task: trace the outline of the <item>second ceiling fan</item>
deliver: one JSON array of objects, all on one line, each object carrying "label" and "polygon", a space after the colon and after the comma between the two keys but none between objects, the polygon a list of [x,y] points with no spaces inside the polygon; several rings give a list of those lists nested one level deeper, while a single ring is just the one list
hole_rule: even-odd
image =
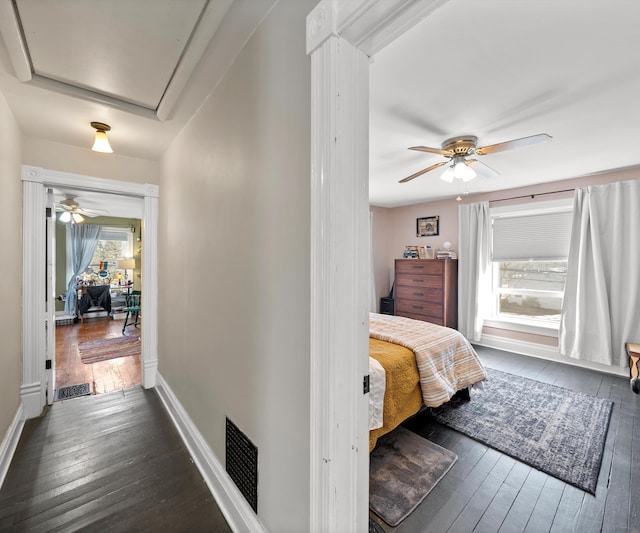
[{"label": "second ceiling fan", "polygon": [[451,183],[456,177],[466,182],[476,177],[477,172],[492,175],[498,174],[497,172],[475,158],[468,158],[472,156],[481,156],[548,141],[553,137],[545,133],[534,135],[481,147],[477,146],[478,137],[471,135],[462,135],[448,139],[442,143],[442,148],[435,148],[423,146],[410,147],[411,150],[433,153],[445,156],[447,160],[435,164],[421,170],[399,181],[399,183],[404,183],[445,165],[450,165],[441,176],[443,180]]}]

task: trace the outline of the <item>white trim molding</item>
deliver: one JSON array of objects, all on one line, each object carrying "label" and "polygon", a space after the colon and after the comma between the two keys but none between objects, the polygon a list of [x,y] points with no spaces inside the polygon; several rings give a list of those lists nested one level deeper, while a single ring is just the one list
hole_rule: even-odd
[{"label": "white trim molding", "polygon": [[158,362],[157,337],[157,275],[158,202],[159,190],[158,185],[133,183],[79,175],[24,165],[22,169],[23,193],[23,301],[22,323],[23,365],[21,396],[25,419],[39,416],[46,402],[46,382],[45,367],[46,333],[45,285],[46,267],[45,208],[48,187],[59,187],[116,194],[138,198],[144,203],[144,218],[145,246],[143,256],[143,274],[142,283],[143,297],[147,304],[143,326],[142,361],[143,367],[142,386],[149,389],[155,385]]},{"label": "white trim molding", "polygon": [[563,356],[559,352],[557,346],[547,345],[493,335],[489,335],[483,334],[480,341],[473,344],[507,351],[533,357],[578,367],[597,371],[618,376],[629,377],[629,371],[627,367],[622,368],[618,366],[607,366],[578,360]]},{"label": "white trim molding", "polygon": [[311,334],[310,491],[310,532],[364,531],[368,530],[368,398],[363,392],[363,378],[368,372],[369,256],[370,242],[368,187],[368,129],[369,57],[443,4],[447,0],[322,0],[307,16],[307,52],[311,57]]},{"label": "white trim molding", "polygon": [[142,305],[144,309],[144,318],[141,325],[142,351],[142,383],[144,388],[153,388],[156,384],[158,365],[158,343],[157,339],[158,321],[158,245],[157,241],[158,203],[159,190],[157,185],[146,184],[145,187],[143,224],[144,228],[144,252],[142,256]]},{"label": "white trim molding", "polygon": [[0,488],[2,488],[5,479],[19,441],[24,425],[24,414],[22,405],[20,405],[0,445]]},{"label": "white trim molding", "polygon": [[213,452],[163,377],[158,372],[156,391],[194,461],[232,530],[250,533],[266,533],[266,529],[233,481],[227,473],[222,463]]}]

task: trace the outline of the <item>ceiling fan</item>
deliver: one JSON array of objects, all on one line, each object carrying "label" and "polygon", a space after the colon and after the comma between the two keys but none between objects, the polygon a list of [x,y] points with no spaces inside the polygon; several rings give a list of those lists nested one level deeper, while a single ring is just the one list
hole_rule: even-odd
[{"label": "ceiling fan", "polygon": [[399,181],[399,183],[405,183],[428,172],[445,165],[450,165],[441,176],[441,179],[450,183],[457,178],[466,182],[476,177],[478,173],[486,175],[497,175],[497,172],[478,160],[469,156],[481,156],[548,141],[553,137],[545,133],[534,135],[481,147],[477,146],[478,137],[471,135],[462,135],[445,140],[442,144],[442,148],[434,148],[423,146],[410,147],[411,150],[433,153],[445,156],[448,161],[442,161],[421,170]]},{"label": "ceiling fan", "polygon": [[66,195],[64,199],[59,202],[59,204],[63,211],[60,217],[60,221],[64,223],[72,222],[73,223],[80,223],[84,221],[84,217],[95,217],[101,214],[99,211],[81,208],[79,203],[76,200],[76,196],[70,195]]}]

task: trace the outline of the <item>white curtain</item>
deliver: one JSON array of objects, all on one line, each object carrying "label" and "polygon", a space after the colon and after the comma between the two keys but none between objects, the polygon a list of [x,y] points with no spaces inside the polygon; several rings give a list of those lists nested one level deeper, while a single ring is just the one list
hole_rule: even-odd
[{"label": "white curtain", "polygon": [[86,269],[94,255],[97,245],[101,226],[89,224],[72,224],[70,228],[71,234],[71,257],[73,274],[68,281],[65,304],[65,314],[71,315],[75,313],[76,297],[76,277]]},{"label": "white curtain", "polygon": [[608,365],[627,366],[625,342],[640,342],[640,180],[630,180],[578,189],[574,197],[574,214],[568,262],[567,276],[559,334],[560,353],[577,359]]},{"label": "white curtain", "polygon": [[468,339],[472,341],[479,341],[481,337],[484,318],[488,315],[491,303],[491,293],[492,285],[490,265],[490,235],[491,225],[488,202],[460,205],[458,210],[459,226],[458,293],[458,330]]}]

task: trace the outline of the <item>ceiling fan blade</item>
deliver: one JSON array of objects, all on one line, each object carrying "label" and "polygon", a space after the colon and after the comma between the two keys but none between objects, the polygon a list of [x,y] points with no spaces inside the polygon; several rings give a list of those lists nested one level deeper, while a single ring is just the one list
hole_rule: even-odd
[{"label": "ceiling fan blade", "polygon": [[415,146],[408,149],[425,152],[432,153],[449,157],[453,155],[453,150],[445,150],[438,148],[434,148],[422,146]]},{"label": "ceiling fan blade", "polygon": [[399,183],[405,183],[417,177],[430,171],[440,167],[448,163],[448,161],[443,161],[445,162],[440,162],[430,166],[407,177],[399,181]]},{"label": "ceiling fan blade", "polygon": [[483,162],[476,159],[467,159],[468,165],[473,168],[473,169],[479,177],[485,177],[489,178],[494,177],[501,175],[496,170],[490,167]]},{"label": "ceiling fan blade", "polygon": [[535,135],[495,144],[477,148],[474,154],[480,155],[484,155],[503,151],[548,141],[552,139],[552,137],[545,133]]}]

